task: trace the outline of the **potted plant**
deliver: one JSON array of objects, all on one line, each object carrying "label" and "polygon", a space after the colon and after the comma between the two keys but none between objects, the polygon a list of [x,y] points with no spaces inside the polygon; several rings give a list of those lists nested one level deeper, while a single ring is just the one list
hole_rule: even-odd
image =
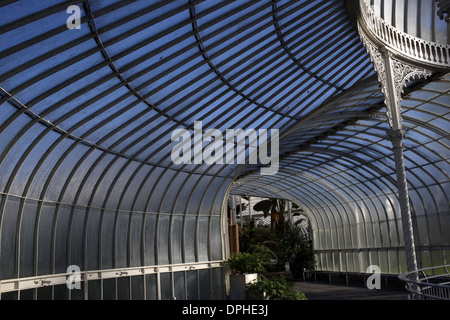
[{"label": "potted plant", "polygon": [[230,299],[235,300],[246,300],[246,294],[245,290],[247,284],[257,281],[258,277],[258,273],[265,271],[264,266],[264,261],[261,255],[258,253],[239,252],[237,253],[232,253],[232,254],[228,261],[228,264],[231,270],[230,281]]}]

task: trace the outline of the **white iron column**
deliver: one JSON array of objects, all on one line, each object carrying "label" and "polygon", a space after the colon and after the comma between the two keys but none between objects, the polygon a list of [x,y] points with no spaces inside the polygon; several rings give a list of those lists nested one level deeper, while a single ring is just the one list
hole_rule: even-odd
[{"label": "white iron column", "polygon": [[400,206],[403,234],[405,246],[408,271],[412,271],[417,270],[417,266],[415,249],[413,228],[411,214],[410,210],[408,190],[403,155],[403,144],[402,142],[404,133],[401,129],[395,130],[391,129],[388,133],[388,138],[392,141],[395,166],[395,170],[397,179],[398,195]]},{"label": "white iron column", "polygon": [[402,129],[401,107],[400,103],[401,97],[401,93],[403,89],[403,78],[398,76],[402,74],[401,70],[405,65],[395,60],[389,52],[385,50],[382,54],[384,58],[386,81],[385,95],[388,96],[387,112],[391,129],[388,133],[388,138],[391,142],[393,146],[393,151],[395,167],[395,171],[397,179],[398,196],[400,204],[401,217],[402,223],[408,271],[413,271],[417,270],[417,264],[414,240],[413,226],[409,202],[408,188],[404,163],[403,148],[403,139],[406,137]]},{"label": "white iron column", "polygon": [[395,171],[397,179],[398,197],[400,204],[400,209],[407,262],[407,267],[408,271],[413,271],[417,270],[417,265],[412,220],[410,208],[407,181],[404,163],[403,150],[403,140],[405,137],[402,127],[401,108],[400,102],[403,89],[407,82],[416,77],[426,77],[431,75],[430,71],[398,59],[389,51],[385,48],[380,48],[371,42],[365,35],[363,31],[359,29],[361,38],[370,56],[379,79],[385,98],[385,102],[390,128],[388,135],[388,139],[392,142],[395,167]]}]

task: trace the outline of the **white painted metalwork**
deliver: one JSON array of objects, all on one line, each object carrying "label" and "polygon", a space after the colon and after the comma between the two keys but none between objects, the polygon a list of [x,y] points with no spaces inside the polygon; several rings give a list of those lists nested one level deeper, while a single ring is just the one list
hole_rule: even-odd
[{"label": "white painted metalwork", "polygon": [[[180,264],[160,265],[111,269],[82,271],[79,273],[80,281],[85,283],[85,299],[87,299],[87,282],[95,280],[115,279],[125,277],[142,276],[154,274],[158,276],[157,283],[157,289],[159,298],[161,297],[159,275],[163,273],[168,273],[189,271],[202,270],[216,268],[222,268],[224,265],[224,261],[208,261],[206,262],[200,262]],[[11,279],[0,280],[0,301],[2,293],[32,289],[36,289],[49,286],[54,286],[67,284],[73,273],[61,273],[59,274],[41,275],[37,276]]]},{"label": "white painted metalwork", "polygon": [[[409,199],[407,178],[405,168],[403,150],[403,141],[405,133],[402,127],[401,104],[402,94],[407,82],[416,78],[432,76],[432,71],[420,65],[438,67],[447,66],[449,48],[439,51],[437,45],[422,39],[415,38],[400,31],[386,23],[383,19],[379,18],[364,0],[360,0],[360,13],[358,21],[358,30],[362,41],[371,58],[385,97],[386,112],[390,127],[387,137],[392,142],[399,200],[408,271],[417,270],[417,262],[415,250],[415,243]],[[398,58],[399,53],[402,59]]]},{"label": "white painted metalwork", "polygon": [[378,38],[383,45],[396,53],[414,61],[414,62],[436,67],[450,68],[450,46],[418,38],[403,32],[392,26],[377,15],[374,10],[372,10],[364,0],[360,0],[360,10],[362,19],[368,31]]},{"label": "white painted metalwork", "polygon": [[405,287],[409,293],[409,299],[414,300],[450,300],[450,275],[449,271],[450,265],[445,265],[420,269],[410,272],[400,274],[399,278],[406,283]]}]

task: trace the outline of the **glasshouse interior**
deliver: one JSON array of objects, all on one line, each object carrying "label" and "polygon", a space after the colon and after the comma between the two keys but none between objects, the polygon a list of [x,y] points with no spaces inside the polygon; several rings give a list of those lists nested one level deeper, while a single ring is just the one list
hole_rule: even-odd
[{"label": "glasshouse interior", "polygon": [[[0,299],[5,300],[229,300],[261,296],[258,286],[270,280],[290,289],[280,299],[302,299],[306,297],[291,285],[325,277],[336,279],[362,277],[369,290],[369,276],[383,276],[382,285],[395,278],[409,299],[450,299],[449,129],[450,125],[450,0],[353,0],[239,1],[186,0],[164,1],[124,0],[5,0],[0,2],[0,239]],[[244,276],[244,289],[238,286],[238,276]]]}]

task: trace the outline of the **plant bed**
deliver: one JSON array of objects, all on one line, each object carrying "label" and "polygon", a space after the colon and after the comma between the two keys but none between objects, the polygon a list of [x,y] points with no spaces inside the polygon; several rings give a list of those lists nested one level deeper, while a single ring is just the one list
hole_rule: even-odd
[{"label": "plant bed", "polygon": [[270,278],[265,277],[261,276],[258,281],[248,284],[246,288],[246,294],[248,299],[255,300],[307,300],[306,296],[301,292],[297,290],[293,289],[294,283],[288,280],[283,276],[277,276]]}]

